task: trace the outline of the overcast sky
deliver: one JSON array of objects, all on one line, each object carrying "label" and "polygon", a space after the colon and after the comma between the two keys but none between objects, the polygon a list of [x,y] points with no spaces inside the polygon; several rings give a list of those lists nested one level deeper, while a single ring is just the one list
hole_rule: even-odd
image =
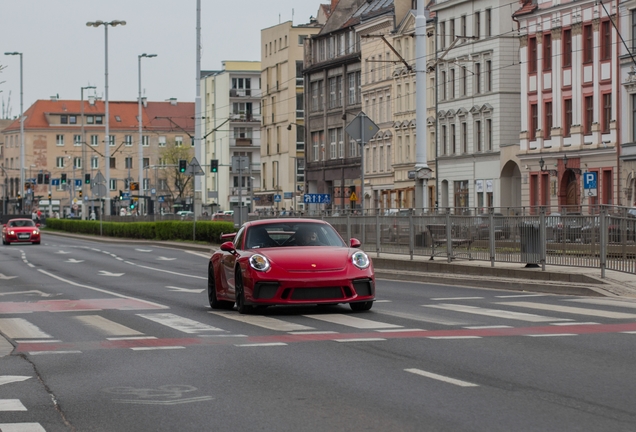
[{"label": "overcast sky", "polygon": [[[19,116],[20,109],[20,69],[19,56],[4,56],[4,52],[23,52],[23,68],[24,111],[38,99],[47,99],[56,94],[63,99],[80,99],[81,86],[96,85],[97,96],[103,96],[105,79],[105,27],[87,27],[85,22],[123,20],[127,25],[108,28],[109,100],[137,101],[138,92],[138,54],[157,54],[156,58],[142,58],[142,92],[151,101],[161,101],[174,97],[181,101],[194,102],[196,69],[196,0],[0,0],[0,64],[6,68],[0,73],[0,118],[9,105],[11,117]],[[221,70],[223,60],[241,60],[260,61],[260,30],[292,19],[295,25],[307,23],[310,16],[316,16],[321,0],[201,0],[201,70]],[[93,90],[84,90],[85,98]]]}]

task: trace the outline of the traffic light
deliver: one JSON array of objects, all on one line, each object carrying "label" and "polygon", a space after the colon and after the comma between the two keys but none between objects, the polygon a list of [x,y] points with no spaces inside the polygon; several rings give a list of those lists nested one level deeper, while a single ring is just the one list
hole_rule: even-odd
[{"label": "traffic light", "polygon": [[84,179],[84,183],[86,184],[90,184],[91,182],[91,174],[89,173],[85,173]]},{"label": "traffic light", "polygon": [[50,182],[50,175],[49,173],[45,173],[44,176],[44,184],[49,184]]},{"label": "traffic light", "polygon": [[210,161],[211,171],[213,173],[217,173],[218,171],[218,161],[217,159],[213,159]]},{"label": "traffic light", "polygon": [[44,176],[43,173],[38,173],[37,176],[37,184],[43,184],[44,180]]},{"label": "traffic light", "polygon": [[79,190],[79,198],[82,198],[83,196],[83,194],[82,190]]},{"label": "traffic light", "polygon": [[130,190],[133,191],[138,191],[139,189],[139,183],[137,182],[131,182],[130,185]]},{"label": "traffic light", "polygon": [[187,161],[185,160],[180,159],[179,162],[179,172],[181,173],[185,173],[186,171],[187,165]]},{"label": "traffic light", "polygon": [[18,192],[17,197],[18,200],[21,200],[21,194],[22,193]]},{"label": "traffic light", "polygon": [[130,209],[133,210],[135,207],[135,203],[131,201],[130,205]]},{"label": "traffic light", "polygon": [[67,177],[66,173],[62,173],[61,176],[61,184],[66,184],[67,182]]},{"label": "traffic light", "polygon": [[48,195],[48,200],[50,201],[52,197],[51,192],[49,192]]},{"label": "traffic light", "polygon": [[119,200],[123,200],[123,194],[122,190],[119,190]]}]

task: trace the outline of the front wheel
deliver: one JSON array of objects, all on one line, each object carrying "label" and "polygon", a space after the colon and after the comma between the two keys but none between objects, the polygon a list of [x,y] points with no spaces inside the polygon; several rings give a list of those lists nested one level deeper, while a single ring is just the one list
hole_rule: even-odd
[{"label": "front wheel", "polygon": [[368,302],[364,302],[350,303],[350,307],[352,311],[357,312],[367,311],[371,309],[373,305],[373,301],[366,301]]},{"label": "front wheel", "polygon": [[242,275],[240,269],[236,269],[235,280],[236,303],[237,311],[241,314],[249,314],[253,311],[253,307],[250,305],[246,305],[245,301],[244,288],[242,282]]}]

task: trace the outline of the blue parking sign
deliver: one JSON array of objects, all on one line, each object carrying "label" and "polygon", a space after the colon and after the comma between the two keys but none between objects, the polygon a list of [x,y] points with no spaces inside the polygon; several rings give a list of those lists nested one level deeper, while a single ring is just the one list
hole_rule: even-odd
[{"label": "blue parking sign", "polygon": [[584,175],[584,189],[597,189],[597,172],[585,172]]}]

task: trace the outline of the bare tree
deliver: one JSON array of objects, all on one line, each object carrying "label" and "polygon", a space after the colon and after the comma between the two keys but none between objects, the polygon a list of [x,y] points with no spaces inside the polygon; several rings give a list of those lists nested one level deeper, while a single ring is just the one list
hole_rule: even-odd
[{"label": "bare tree", "polygon": [[193,156],[193,148],[182,144],[177,146],[175,142],[168,142],[166,147],[160,150],[160,159],[167,167],[162,170],[162,174],[161,178],[164,180],[173,202],[183,201],[187,197],[192,195],[193,188],[192,181],[193,177],[179,171],[179,160],[185,160],[189,163]]}]

